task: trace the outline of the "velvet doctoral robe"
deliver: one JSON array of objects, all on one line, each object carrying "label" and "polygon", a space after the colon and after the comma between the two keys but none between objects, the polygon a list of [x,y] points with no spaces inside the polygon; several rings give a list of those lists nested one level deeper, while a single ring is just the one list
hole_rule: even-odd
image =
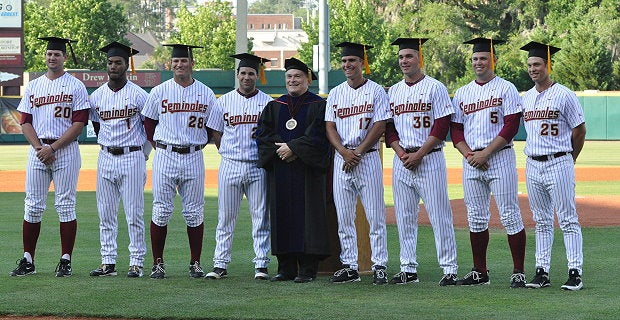
[{"label": "velvet doctoral robe", "polygon": [[[266,169],[268,177],[267,195],[270,212],[272,255],[297,253],[313,254],[325,257],[330,254],[326,215],[326,175],[332,152],[331,146],[326,138],[324,117],[326,102],[322,97],[309,92],[297,97],[286,95],[268,103],[261,114],[256,133],[256,138],[259,150],[258,166]],[[278,142],[285,142],[297,158],[289,163],[280,159],[276,152]],[[298,122],[293,130],[286,129],[286,122],[293,117]]]}]

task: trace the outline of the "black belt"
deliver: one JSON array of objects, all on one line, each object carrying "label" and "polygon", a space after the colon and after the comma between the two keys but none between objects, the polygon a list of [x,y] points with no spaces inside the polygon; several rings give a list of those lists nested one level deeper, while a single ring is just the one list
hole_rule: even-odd
[{"label": "black belt", "polygon": [[[415,147],[413,148],[406,148],[404,149],[406,153],[414,153],[418,151],[422,147]],[[429,154],[440,151],[443,149],[441,148],[435,148],[428,152],[427,154]]]},{"label": "black belt", "polygon": [[41,139],[41,142],[44,144],[50,145],[58,140],[59,139]]},{"label": "black belt", "polygon": [[[505,146],[502,148],[498,150],[498,152],[506,149],[512,148],[512,146],[508,145],[506,146]],[[484,150],[484,148],[480,148],[482,149],[477,149],[473,151],[476,152]]]},{"label": "black belt", "polygon": [[123,154],[142,150],[142,147],[140,146],[119,147],[109,147],[101,146],[102,150],[106,151],[113,155],[123,155]]},{"label": "black belt", "polygon": [[[377,149],[370,149],[365,152],[368,153],[369,153],[377,151]],[[356,149],[347,148],[350,150],[354,150]]]},{"label": "black belt", "polygon": [[[198,145],[196,146],[187,146],[183,147],[171,146],[170,149],[171,151],[176,152],[181,154],[185,154],[189,153],[193,151],[197,151],[201,150],[204,146],[200,146]],[[166,149],[168,149],[169,146],[159,142],[157,142],[156,145],[157,148]]]},{"label": "black belt", "polygon": [[555,158],[561,157],[569,154],[569,152],[559,152],[551,155],[533,156],[530,157],[531,159],[542,162],[554,159]]}]

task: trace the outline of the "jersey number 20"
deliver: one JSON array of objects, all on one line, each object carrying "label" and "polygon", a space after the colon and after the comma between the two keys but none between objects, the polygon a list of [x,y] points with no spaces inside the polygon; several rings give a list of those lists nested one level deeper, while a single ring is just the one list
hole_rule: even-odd
[{"label": "jersey number 20", "polygon": [[54,117],[59,118],[71,118],[72,111],[71,107],[67,107],[57,106],[54,109]]}]

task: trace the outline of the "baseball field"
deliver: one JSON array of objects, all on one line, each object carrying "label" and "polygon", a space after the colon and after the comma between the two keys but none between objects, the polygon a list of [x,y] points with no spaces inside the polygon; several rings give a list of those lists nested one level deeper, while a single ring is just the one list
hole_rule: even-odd
[{"label": "baseball field", "polygon": [[[620,289],[614,281],[620,250],[618,239],[620,228],[620,141],[587,141],[576,167],[577,204],[584,235],[584,290],[569,293],[558,288],[568,278],[561,232],[557,229],[550,273],[552,287],[537,290],[508,288],[512,265],[505,233],[494,210],[488,258],[491,285],[476,287],[441,287],[437,285],[442,273],[437,264],[432,233],[426,214],[421,212],[418,254],[420,283],[397,286],[373,286],[371,276],[364,275],[361,282],[337,285],[329,283],[327,273],[307,284],[261,282],[253,280],[250,221],[245,200],[236,230],[232,262],[229,266],[229,277],[222,280],[190,279],[187,272],[189,253],[186,234],[177,199],[175,213],[169,227],[165,254],[168,279],[157,281],[148,278],[130,279],[123,276],[128,264],[127,231],[123,212],[119,213],[119,277],[91,278],[88,273],[100,264],[98,221],[95,196],[97,146],[82,145],[82,170],[79,178],[78,209],[78,234],[72,261],[74,272],[71,278],[55,278],[53,272],[60,254],[57,218],[53,208],[53,192],[49,197],[36,256],[37,275],[23,277],[8,277],[21,253],[21,229],[23,214],[24,171],[28,146],[0,146],[0,280],[0,318],[12,319],[30,317],[72,319],[77,318],[216,319],[409,319],[467,319],[471,318],[522,319],[562,318],[571,319],[616,319],[620,313]],[[449,192],[455,217],[459,270],[460,277],[471,269],[471,254],[462,198],[461,158],[449,144],[445,149],[448,166]],[[212,145],[204,149],[207,172],[206,186],[205,231],[202,264],[205,269],[210,269],[213,252],[217,205],[216,191],[219,157]],[[520,179],[519,186],[522,214],[527,227],[526,275],[529,280],[533,274],[535,245],[533,225],[525,188],[523,142],[517,142],[515,146]],[[398,237],[393,218],[391,184],[392,150],[384,149],[384,177],[388,215],[389,275],[398,272]],[[150,177],[145,192],[146,204],[145,221],[150,220],[151,196]],[[273,260],[269,270],[274,273],[277,264]],[[145,270],[149,270],[150,249]]]}]

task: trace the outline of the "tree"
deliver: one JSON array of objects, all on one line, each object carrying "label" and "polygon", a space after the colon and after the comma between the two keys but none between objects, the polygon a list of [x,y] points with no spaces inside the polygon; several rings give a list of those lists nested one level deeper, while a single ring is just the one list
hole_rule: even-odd
[{"label": "tree", "polygon": [[598,36],[591,34],[590,29],[584,25],[571,31],[571,37],[566,39],[563,45],[564,47],[557,55],[562,58],[562,63],[556,65],[554,74],[557,80],[573,90],[585,90],[589,89],[604,90],[610,90],[614,81],[612,74],[613,70],[610,52],[603,47]]},{"label": "tree", "polygon": [[[234,69],[235,61],[228,56],[235,53],[235,40],[236,20],[232,13],[232,7],[230,2],[219,0],[208,2],[201,6],[197,7],[194,13],[190,12],[185,6],[182,6],[177,13],[178,20],[176,26],[177,32],[170,36],[167,43],[179,43],[200,46],[204,48],[194,50],[195,68],[199,69],[201,68]],[[161,54],[154,57],[159,60],[152,59],[149,64],[155,66],[164,65],[169,58],[169,54]],[[169,51],[158,51],[164,53]]]},{"label": "tree", "polygon": [[161,40],[170,32],[172,27],[169,23],[175,19],[175,13],[181,4],[188,6],[197,4],[195,0],[131,0],[110,0],[111,3],[120,5],[125,13],[129,23],[129,31],[136,33],[142,33],[151,32]]},{"label": "tree", "polygon": [[259,0],[249,4],[248,13],[253,14],[289,14],[293,13],[297,16],[304,17],[306,16],[306,10],[311,10],[317,7],[318,0]]},{"label": "tree", "polygon": [[45,45],[38,37],[55,36],[67,38],[78,41],[72,45],[79,65],[75,65],[71,58],[66,63],[67,68],[76,68],[96,70],[105,70],[104,54],[97,50],[109,42],[123,40],[127,30],[127,20],[120,7],[116,5],[112,5],[106,0],[75,0],[71,1],[57,0],[49,0],[49,7],[43,7],[36,2],[26,2],[24,23],[25,45],[25,55],[26,69],[30,71],[41,71],[46,70],[44,59]]},{"label": "tree", "polygon": [[[389,44],[389,35],[392,34],[388,26],[375,13],[374,7],[366,1],[360,0],[350,0],[348,4],[339,0],[329,0],[330,22],[330,55],[331,69],[340,69],[340,49],[334,46],[340,42],[349,41],[374,46],[375,48],[367,51],[371,68],[371,74],[369,77],[380,84],[385,85],[385,76],[389,67],[382,64],[380,57],[381,53]],[[301,45],[299,52],[300,56],[303,61],[312,61],[312,46],[318,43],[318,19],[314,18],[309,23],[305,23],[303,27],[309,37],[309,41]]]}]

